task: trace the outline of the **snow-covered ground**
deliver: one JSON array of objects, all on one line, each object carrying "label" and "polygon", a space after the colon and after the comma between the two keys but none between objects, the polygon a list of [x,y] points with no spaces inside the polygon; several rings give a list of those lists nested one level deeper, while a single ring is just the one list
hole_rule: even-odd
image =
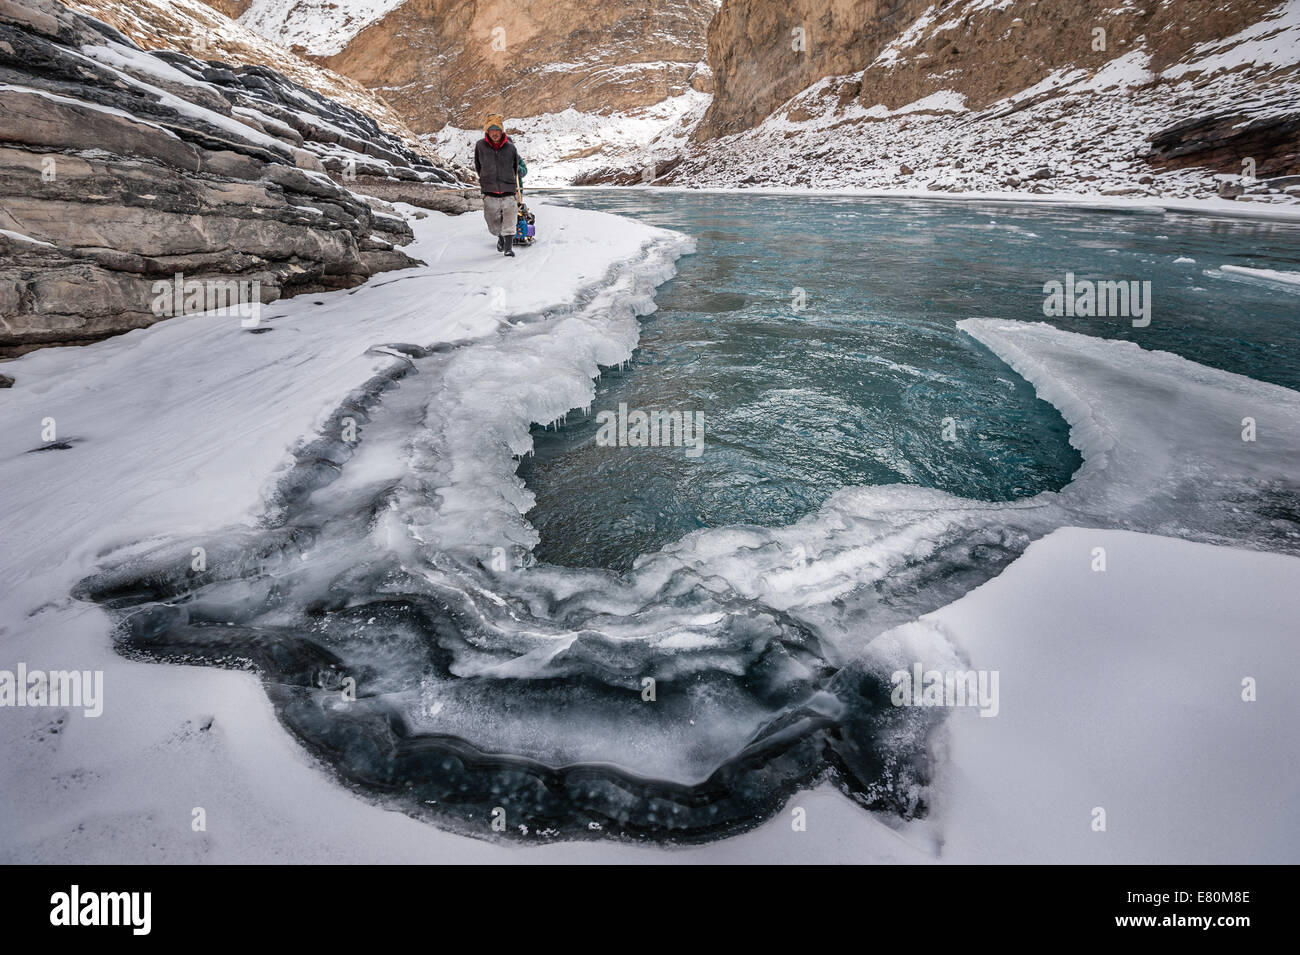
[{"label": "snow-covered ground", "polygon": [[[507,126],[530,169],[526,185],[533,187],[566,185],[585,173],[607,168],[643,170],[673,158],[685,147],[686,141],[710,103],[712,96],[692,90],[647,107],[604,115],[573,110],[507,120]],[[482,130],[467,130],[448,125],[436,134],[422,137],[431,150],[473,168],[473,143],[482,136]]]},{"label": "snow-covered ground", "polygon": [[352,0],[339,4],[331,0],[251,0],[245,12],[238,18],[240,22],[259,33],[288,47],[302,47],[309,55],[324,57],[337,54],[362,30],[401,5],[406,0]]},{"label": "snow-covered ground", "polygon": [[[7,859],[155,860],[289,858],[304,850],[337,859],[358,858],[342,839],[334,850],[312,835],[316,811],[359,833],[366,818],[396,819],[365,805],[324,782],[279,728],[257,680],[248,675],[198,668],[185,670],[128,662],[112,652],[105,613],[67,597],[71,587],[108,555],[153,538],[191,537],[199,547],[216,528],[255,521],[296,446],[312,437],[347,396],[404,358],[379,346],[394,342],[428,345],[493,336],[507,323],[570,305],[582,291],[600,286],[610,308],[652,309],[647,288],[671,275],[671,262],[686,246],[680,236],[599,213],[536,205],[541,242],[509,260],[496,253],[481,216],[431,214],[413,223],[418,240],[407,250],[429,266],[385,275],[359,289],[286,300],[264,308],[258,328],[242,328],[240,317],[183,316],[88,347],[44,349],[4,365],[15,386],[0,393],[7,425],[0,440],[5,506],[1,522],[0,668],[105,670],[104,713],[98,719],[56,709],[0,708],[0,737],[6,810],[0,823],[0,857]],[[199,805],[208,810],[208,833],[190,833],[190,812]],[[29,453],[54,441],[68,447]],[[611,268],[630,263],[636,268],[611,275]]]},{"label": "snow-covered ground", "polygon": [[[954,710],[936,744],[937,774],[932,818],[904,826],[885,826],[827,787],[793,797],[789,809],[761,829],[721,845],[682,853],[671,861],[779,861],[821,863],[1293,863],[1300,858],[1300,832],[1290,817],[1300,793],[1300,774],[1283,755],[1294,752],[1300,705],[1288,689],[1300,651],[1294,622],[1300,613],[1300,560],[1126,532],[1064,528],[1031,545],[1001,576],[940,611],[879,638],[922,654],[937,645],[957,647],[966,668],[1000,671],[1000,712],[987,720],[975,710]],[[807,810],[807,832],[791,831],[793,807]],[[1260,687],[1256,702],[1244,702],[1242,681],[1250,676]],[[1092,571],[1093,551],[1102,546],[1108,555],[1107,571]],[[1105,810],[1105,830],[1092,828],[1097,808]]]},{"label": "snow-covered ground", "polygon": [[[384,344],[479,340],[490,349],[516,320],[533,325],[577,299],[627,313],[652,309],[650,294],[690,243],[674,234],[601,214],[537,205],[541,242],[509,261],[495,254],[479,216],[429,216],[413,223],[424,268],[388,274],[352,291],[301,297],[265,307],[260,328],[241,328],[238,317],[186,316],[88,347],[40,350],[4,366],[17,384],[0,395],[8,426],[0,437],[0,473],[8,504],[0,522],[0,668],[104,670],[103,716],[46,708],[0,709],[0,753],[6,808],[0,832],[3,861],[545,862],[550,861],[1297,861],[1300,835],[1286,813],[1300,798],[1300,770],[1290,761],[1300,704],[1285,688],[1298,659],[1294,622],[1300,615],[1300,559],[1121,531],[1063,527],[1035,543],[999,577],[935,613],[887,632],[858,650],[875,659],[998,670],[1002,681],[998,716],[955,711],[936,738],[931,817],[905,826],[865,812],[829,788],[795,795],[787,809],[806,809],[807,831],[792,829],[790,810],[737,839],[674,852],[596,842],[523,849],[451,835],[342,789],[283,731],[257,678],[244,672],[132,662],[113,653],[105,611],[67,596],[94,569],[164,539],[208,547],[217,529],[255,522],[292,457],[366,381],[405,360]],[[1064,491],[1004,505],[979,504],[916,488],[846,489],[796,528],[765,531],[775,542],[821,534],[843,562],[858,555],[861,568],[811,564],[805,574],[759,573],[746,533],[725,528],[694,535],[643,571],[707,560],[717,574],[747,579],[765,604],[794,608],[824,600],[899,547],[922,548],[965,512],[1022,513],[1050,528],[1100,505],[1162,527],[1192,512],[1167,507],[1169,497],[1221,517],[1221,493],[1293,474],[1300,447],[1300,394],[1159,353],[1030,324],[981,320],[962,324],[1062,411],[1086,463]],[[1258,419],[1259,439],[1248,445],[1239,438],[1243,415]],[[562,390],[574,384],[553,367],[537,367]],[[887,527],[907,506],[929,515]],[[1258,680],[1258,701],[1242,700],[1244,679]],[[207,830],[192,830],[193,810],[203,808]],[[1106,810],[1106,831],[1092,829],[1096,808]]]}]

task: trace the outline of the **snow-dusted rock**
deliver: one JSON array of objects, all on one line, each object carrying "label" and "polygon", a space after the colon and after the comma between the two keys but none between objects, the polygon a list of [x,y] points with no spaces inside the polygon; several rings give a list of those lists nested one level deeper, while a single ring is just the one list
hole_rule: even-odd
[{"label": "snow-dusted rock", "polygon": [[376,215],[365,202],[323,172],[329,165],[346,175],[360,156],[377,173],[396,180],[461,185],[453,174],[427,160],[369,118],[256,65],[231,70],[178,52],[155,55],[141,50],[112,28],[48,0],[10,0],[0,10],[0,109],[5,116],[0,171],[0,352],[14,354],[45,344],[85,342],[150,324],[172,314],[157,307],[155,284],[183,272],[188,281],[244,281],[259,303],[302,291],[354,286],[373,273],[415,264],[393,246],[410,242],[410,230],[401,218]]}]

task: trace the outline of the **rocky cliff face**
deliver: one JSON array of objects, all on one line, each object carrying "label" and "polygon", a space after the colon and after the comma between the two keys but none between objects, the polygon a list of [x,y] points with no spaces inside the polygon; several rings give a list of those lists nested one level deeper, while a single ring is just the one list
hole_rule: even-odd
[{"label": "rocky cliff face", "polygon": [[304,58],[229,18],[247,9],[247,0],[231,3],[206,3],[201,0],[131,0],[130,4],[116,0],[63,0],[66,6],[111,25],[145,50],[185,52],[203,60],[215,60],[233,66],[266,66],[296,83],[375,121],[382,132],[398,138],[410,149],[424,153],[422,158],[430,164],[447,168],[463,178],[470,174],[464,169],[453,169],[438,156],[427,152],[416,135],[384,98],[359,83]]},{"label": "rocky cliff face", "polygon": [[[469,140],[480,134],[483,117],[491,111],[505,114],[510,130],[534,169],[533,184],[565,184],[585,171],[615,162],[641,168],[648,158],[676,153],[708,104],[712,77],[703,61],[706,31],[720,0],[657,0],[649,5],[628,0],[521,2],[492,0],[236,0],[245,6],[239,23],[363,84],[392,104],[401,117],[439,153],[467,161]],[[234,0],[210,0],[228,7]]]},{"label": "rocky cliff face", "polygon": [[1172,0],[1117,4],[1108,0],[840,0],[726,0],[709,32],[709,59],[715,73],[715,97],[669,181],[715,185],[762,184],[907,188],[937,191],[1018,190],[1198,196],[1245,191],[1245,198],[1294,201],[1288,176],[1298,174],[1300,4],[1293,0],[1235,0],[1231,3]]},{"label": "rocky cliff face", "polygon": [[146,53],[111,27],[48,0],[0,0],[0,275],[0,354],[15,354],[43,344],[86,342],[154,323],[177,312],[159,301],[158,285],[182,273],[189,283],[245,287],[264,302],[295,292],[353,286],[374,273],[413,264],[396,246],[410,241],[410,228],[332,180],[325,172],[328,163],[345,175],[365,171],[389,180],[459,186],[454,174],[432,164],[369,118],[292,82],[265,66],[237,67],[176,52]]},{"label": "rocky cliff face", "polygon": [[707,33],[707,58],[715,79],[715,97],[695,135],[700,141],[745,130],[757,125],[782,103],[824,77],[851,73],[870,64],[889,43],[899,37],[930,5],[930,0],[750,0],[725,0]]},{"label": "rocky cliff face", "polygon": [[1257,201],[1289,200],[1298,163],[1300,0],[721,0],[660,0],[647,7],[623,0],[528,2],[489,0],[209,0],[264,34],[344,73],[386,98],[424,141],[463,162],[485,112],[503,112],[536,174],[533,184],[666,182],[707,185],[857,186],[935,191],[1041,191],[1168,196],[1236,195]]},{"label": "rocky cliff face", "polygon": [[791,97],[825,77],[854,74],[853,79],[836,87],[837,102],[895,109],[935,93],[950,91],[965,98],[967,109],[976,110],[1039,83],[1056,69],[1069,68],[1097,71],[1119,55],[1140,47],[1148,58],[1147,68],[1155,73],[1174,65],[1199,44],[1239,33],[1277,6],[1277,0],[1235,0],[1231,3],[1157,0],[1143,4],[1096,0],[859,0],[826,3],[821,0],[726,0],[709,32],[708,59],[716,75],[716,96],[696,135],[700,140],[753,128]]},{"label": "rocky cliff face", "polygon": [[[359,25],[355,18],[324,36],[312,35],[301,4],[255,2],[243,19],[272,38],[296,44],[334,70],[383,92],[417,133],[434,133],[448,123],[474,129],[489,111],[517,118],[572,109],[590,114],[644,107],[685,92],[703,52],[705,32],[717,6],[713,0],[657,0],[652,5],[626,0],[549,0],[545,3],[523,3],[500,0],[404,0],[364,27],[340,46],[340,38]],[[341,5],[339,16],[354,12]]]}]

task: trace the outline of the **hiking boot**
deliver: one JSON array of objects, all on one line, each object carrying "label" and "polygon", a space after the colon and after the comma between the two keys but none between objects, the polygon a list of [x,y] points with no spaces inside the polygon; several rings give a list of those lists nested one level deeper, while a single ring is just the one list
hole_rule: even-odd
[{"label": "hiking boot", "polygon": [[503,236],[504,250],[504,255],[508,257],[513,257],[515,254],[512,247],[513,245],[513,236]]},{"label": "hiking boot", "polygon": [[496,249],[499,253],[504,251],[504,236],[497,236]]}]

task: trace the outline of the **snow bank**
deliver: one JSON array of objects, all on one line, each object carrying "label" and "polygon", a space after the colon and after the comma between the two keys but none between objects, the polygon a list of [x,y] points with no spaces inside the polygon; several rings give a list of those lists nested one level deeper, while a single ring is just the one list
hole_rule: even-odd
[{"label": "snow bank", "polygon": [[[0,827],[0,857],[73,861],[222,861],[292,858],[304,850],[340,861],[384,853],[383,841],[361,850],[349,840],[318,840],[320,817],[362,830],[369,815],[365,803],[332,787],[278,726],[258,680],[248,674],[197,668],[189,670],[130,662],[112,652],[105,612],[66,597],[73,585],[105,560],[163,538],[210,546],[215,530],[256,521],[297,445],[310,439],[346,397],[374,376],[407,359],[378,345],[407,342],[429,345],[491,337],[510,316],[539,316],[600,292],[615,265],[640,262],[652,251],[681,254],[681,236],[603,214],[536,204],[541,241],[509,261],[498,254],[480,216],[448,217],[435,213],[412,223],[418,240],[407,250],[430,265],[384,275],[354,290],[300,297],[263,307],[260,328],[242,329],[239,319],[190,314],[84,348],[46,348],[5,364],[16,384],[0,394],[8,426],[0,437],[0,475],[8,505],[0,519],[0,574],[8,585],[0,602],[0,667],[105,670],[105,712],[96,720],[68,710],[6,708],[0,714],[6,809]],[[208,833],[192,833],[189,814],[198,805],[209,812]],[[26,453],[45,446],[51,425],[64,448]]]},{"label": "snow bank", "polygon": [[[993,720],[956,710],[948,723],[947,757],[936,815],[943,820],[945,860],[1038,863],[1295,863],[1300,857],[1300,832],[1290,815],[1300,796],[1300,766],[1283,755],[1294,752],[1300,699],[1287,691],[1300,651],[1295,623],[1300,617],[1300,558],[1221,548],[1127,533],[1070,528],[1037,544],[1001,578],[927,620],[962,651],[972,668],[1001,670],[1002,710]],[[1258,701],[1243,701],[1243,679],[1258,681]],[[1106,810],[1106,831],[1092,830],[1094,807]],[[1092,570],[1097,547],[1106,549],[1106,571]]]},{"label": "snow bank", "polygon": [[[934,747],[939,769],[932,818],[904,826],[864,820],[859,808],[829,788],[798,794],[789,803],[807,811],[807,832],[792,831],[789,811],[729,844],[685,854],[715,861],[745,860],[820,863],[945,863],[1294,864],[1300,857],[1300,828],[1291,823],[1292,808],[1300,801],[1300,770],[1292,758],[1300,701],[1289,689],[1300,649],[1294,623],[1300,616],[1300,560],[1120,531],[1064,528],[1031,545],[1002,575],[948,607],[878,639],[883,645],[904,636],[945,656],[955,646],[970,668],[1000,671],[1000,713],[988,720],[973,711],[954,709]],[[1258,700],[1244,702],[1242,680],[1257,680]],[[1097,546],[1107,553],[1107,571],[1091,570]],[[1092,830],[1095,808],[1105,809],[1105,831]]]}]

